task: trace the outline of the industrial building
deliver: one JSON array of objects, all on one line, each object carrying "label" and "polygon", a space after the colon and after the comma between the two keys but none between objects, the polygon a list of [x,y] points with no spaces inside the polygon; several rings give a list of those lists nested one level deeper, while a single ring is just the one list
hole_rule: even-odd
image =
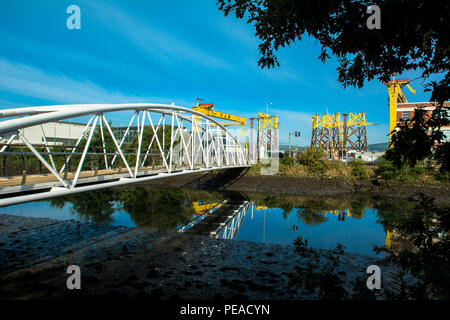
[{"label": "industrial building", "polygon": [[[420,107],[427,111],[430,116],[432,112],[436,107],[436,105],[430,102],[416,102],[410,103],[397,103],[397,117],[396,119],[397,125],[403,120],[405,121],[413,118],[415,109]],[[445,140],[450,142],[450,126],[445,126],[441,128],[441,129],[446,137]],[[443,103],[445,107],[450,107],[450,102],[448,101]],[[449,118],[450,114],[447,114]]]},{"label": "industrial building", "polygon": [[377,162],[384,154],[384,152],[374,151],[361,152],[354,150],[349,150],[347,153],[347,159],[351,160],[360,159],[364,161],[364,162],[371,163]]},{"label": "industrial building", "polygon": [[[55,122],[49,122],[41,125],[25,128],[23,129],[23,133],[26,139],[34,145],[42,145],[59,146],[66,145],[66,146],[75,144],[78,138],[82,133],[86,125],[81,123],[57,121]],[[17,135],[10,143],[13,144],[24,144]],[[10,136],[2,136],[0,140],[0,144],[6,144]]]},{"label": "industrial building", "polygon": [[[58,121],[56,122],[51,122],[36,126],[25,128],[23,131],[25,138],[35,145],[60,146],[71,146],[75,144],[85,128],[87,124],[75,123],[77,122]],[[126,132],[127,127],[117,126],[119,127],[111,127],[117,139],[120,141]],[[131,126],[124,142],[126,144],[132,141],[137,132],[137,126]],[[6,144],[10,136],[3,136],[0,140],[0,144]],[[14,144],[22,144],[22,143],[17,136],[9,143]]]}]

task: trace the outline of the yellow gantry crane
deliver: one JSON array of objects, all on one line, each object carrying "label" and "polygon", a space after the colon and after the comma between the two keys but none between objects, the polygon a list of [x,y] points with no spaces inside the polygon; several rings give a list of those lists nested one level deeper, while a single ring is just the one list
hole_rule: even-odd
[{"label": "yellow gantry crane", "polygon": [[395,129],[397,125],[397,103],[406,103],[408,102],[404,93],[402,90],[402,86],[406,85],[410,91],[411,91],[414,95],[416,91],[411,88],[409,84],[409,79],[395,79],[395,73],[393,79],[385,84],[388,88],[389,95],[390,115],[390,142],[392,139],[392,133]]},{"label": "yellow gantry crane", "polygon": [[248,147],[245,132],[245,128],[246,118],[226,113],[220,112],[214,110],[214,103],[206,103],[198,104],[203,99],[196,98],[197,103],[195,107],[192,108],[193,110],[209,116],[217,118],[227,120],[220,123],[224,126],[239,125],[240,129],[238,140],[239,142],[242,133],[244,135],[245,147],[248,152]]}]

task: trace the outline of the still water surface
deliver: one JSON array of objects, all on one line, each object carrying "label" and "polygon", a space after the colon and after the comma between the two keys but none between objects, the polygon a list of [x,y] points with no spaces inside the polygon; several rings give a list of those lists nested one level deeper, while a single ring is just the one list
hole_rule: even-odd
[{"label": "still water surface", "polygon": [[256,194],[245,194],[182,190],[164,190],[141,187],[109,189],[45,201],[28,203],[0,208],[0,214],[5,214],[63,220],[71,219],[132,227],[143,227],[167,231],[180,230],[190,222],[200,220],[209,214],[214,214],[214,210],[227,201],[234,201],[237,205],[241,203],[246,204],[241,206],[245,211],[226,221],[228,226],[233,232],[227,237],[232,239],[283,245],[290,244],[299,236],[308,239],[309,245],[314,248],[334,249],[338,242],[344,245],[347,252],[376,256],[372,246],[384,246],[387,234],[381,218],[379,210],[373,202],[365,200],[360,201],[333,199],[322,200],[289,196],[275,196]]}]

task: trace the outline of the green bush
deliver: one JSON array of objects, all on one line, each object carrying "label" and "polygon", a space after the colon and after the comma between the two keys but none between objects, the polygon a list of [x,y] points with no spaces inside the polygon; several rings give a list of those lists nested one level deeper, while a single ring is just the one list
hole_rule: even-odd
[{"label": "green bush", "polygon": [[440,167],[440,171],[442,174],[449,173],[450,173],[450,142],[446,142],[444,143],[443,143],[437,147],[435,152],[434,157]]},{"label": "green bush", "polygon": [[327,170],[328,166],[329,166],[327,161],[325,158],[326,154],[323,150],[312,147],[307,147],[305,151],[298,156],[299,162],[307,168],[308,172],[315,173],[319,173],[324,174]]},{"label": "green bush", "polygon": [[431,169],[427,169],[423,164],[417,164],[412,168],[408,166],[401,167],[400,169],[397,169],[395,165],[390,161],[383,158],[378,164],[378,169],[376,170],[376,174],[381,176],[383,179],[390,180],[396,180],[401,182],[408,183],[418,182],[422,181],[424,175]]},{"label": "green bush", "polygon": [[380,176],[384,179],[389,180],[396,178],[397,174],[397,170],[393,163],[393,162],[390,161],[383,158],[378,162],[378,167],[376,170],[376,174]]},{"label": "green bush", "polygon": [[415,171],[415,168],[411,168],[405,167],[400,169],[397,172],[396,178],[395,179],[401,182],[406,183],[420,182],[422,176],[419,172],[421,170]]},{"label": "green bush", "polygon": [[281,157],[280,163],[283,165],[289,166],[293,166],[295,163],[294,158],[286,156],[282,158]]},{"label": "green bush", "polygon": [[352,176],[356,177],[360,179],[366,179],[369,177],[367,172],[366,169],[364,161],[360,159],[354,159],[356,160],[352,161]]},{"label": "green bush", "polygon": [[415,167],[411,168],[411,174],[417,176],[421,176],[426,173],[427,170],[426,169],[423,165],[419,164],[418,163]]},{"label": "green bush", "polygon": [[338,160],[331,160],[333,161],[329,162],[329,168],[327,169],[332,169],[336,170],[339,174],[344,175],[346,175],[346,171],[347,165],[343,162]]},{"label": "green bush", "polygon": [[440,181],[446,183],[450,183],[450,172],[439,172],[437,178]]},{"label": "green bush", "polygon": [[336,272],[336,269],[342,265],[342,259],[344,256],[344,246],[337,242],[336,248],[323,253],[308,247],[308,242],[306,238],[304,241],[300,235],[294,242],[295,252],[306,261],[306,265],[299,266],[295,266],[294,271],[287,274],[289,278],[288,286],[292,287],[296,289],[300,288],[311,294],[317,294],[317,298],[327,300],[339,300],[348,298],[348,294],[345,288],[345,283],[341,278],[346,275],[345,271]]}]

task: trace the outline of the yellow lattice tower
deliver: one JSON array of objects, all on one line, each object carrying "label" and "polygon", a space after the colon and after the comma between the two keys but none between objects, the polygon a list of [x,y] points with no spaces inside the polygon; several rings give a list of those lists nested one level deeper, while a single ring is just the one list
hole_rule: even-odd
[{"label": "yellow lattice tower", "polygon": [[267,153],[273,151],[274,144],[277,151],[278,149],[277,133],[278,125],[278,116],[271,116],[268,114],[258,113],[257,132],[257,150],[258,160],[260,157],[260,153],[261,147]]},{"label": "yellow lattice tower", "polygon": [[321,214],[324,216],[328,215],[329,214],[335,216],[343,215],[351,218],[352,214],[350,209],[335,209],[333,210],[321,210]]},{"label": "yellow lattice tower", "polygon": [[215,207],[219,204],[219,202],[211,203],[202,203],[199,201],[191,203],[196,214],[202,214],[211,209]]},{"label": "yellow lattice tower", "polygon": [[367,143],[367,136],[366,127],[367,125],[365,112],[355,113],[349,112],[349,118],[347,124],[347,128],[343,128],[347,131],[347,135],[344,147],[346,150],[347,146],[347,143],[354,149],[358,151],[367,151],[368,148]]},{"label": "yellow lattice tower", "polygon": [[271,116],[267,114],[258,113],[258,129],[263,129],[265,128],[270,129],[278,129],[278,116]]},{"label": "yellow lattice tower", "polygon": [[365,114],[365,112],[344,114],[344,121],[341,120],[341,114],[339,113],[332,114],[324,113],[322,117],[317,114],[312,117],[312,131],[311,145],[328,152],[330,157],[336,157],[336,152],[340,153],[347,150],[347,144],[350,144],[351,147],[358,151],[367,151],[367,143],[366,128],[367,124]]},{"label": "yellow lattice tower", "polygon": [[319,115],[317,114],[312,117],[312,132],[311,145],[314,146],[318,147],[319,143],[319,141],[318,140],[321,134],[321,120]]}]

